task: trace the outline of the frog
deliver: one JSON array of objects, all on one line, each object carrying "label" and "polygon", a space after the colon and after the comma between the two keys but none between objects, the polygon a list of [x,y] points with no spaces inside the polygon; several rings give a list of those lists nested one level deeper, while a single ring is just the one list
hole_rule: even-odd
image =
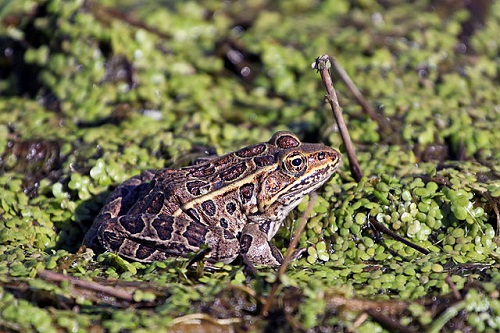
[{"label": "frog", "polygon": [[283,260],[283,255],[271,241],[287,216],[306,196],[320,187],[338,170],[342,159],[339,151],[322,143],[302,143],[294,133],[287,131],[279,131],[273,135],[269,141],[253,144],[221,156],[206,158],[192,165],[176,169],[147,170],[119,185],[110,195],[85,236],[83,245],[101,251],[113,252],[124,258],[141,262],[161,261],[174,257],[186,257],[203,249],[208,250],[204,258],[210,263],[220,262],[228,264],[240,257],[252,265],[279,266]]}]

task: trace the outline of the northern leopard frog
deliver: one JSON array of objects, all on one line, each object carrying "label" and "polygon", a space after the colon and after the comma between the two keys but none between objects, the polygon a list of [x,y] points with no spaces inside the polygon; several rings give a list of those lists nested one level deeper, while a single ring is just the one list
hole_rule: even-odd
[{"label": "northern leopard frog", "polygon": [[340,165],[341,156],[338,151],[322,144],[301,143],[295,135],[289,132],[277,132],[268,142],[255,144],[226,155],[208,160],[203,163],[179,169],[163,169],[156,172],[147,171],[126,181],[114,190],[83,241],[86,246],[103,250],[113,251],[124,257],[138,261],[147,262],[178,256],[185,256],[206,244],[210,250],[206,258],[212,262],[219,261],[229,263],[242,254],[251,264],[278,265],[282,260],[282,255],[270,241],[291,209],[297,206],[303,197],[319,187],[328,180]]}]

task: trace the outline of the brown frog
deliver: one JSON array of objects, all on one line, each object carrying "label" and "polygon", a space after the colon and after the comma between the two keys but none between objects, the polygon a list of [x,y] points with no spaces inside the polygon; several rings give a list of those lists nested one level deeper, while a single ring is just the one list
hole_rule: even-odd
[{"label": "brown frog", "polygon": [[282,254],[270,242],[288,213],[299,204],[303,197],[318,188],[328,180],[340,165],[341,156],[338,151],[322,144],[303,143],[291,132],[277,132],[268,142],[255,144],[220,157],[216,157],[195,165],[179,169],[163,169],[156,172],[147,171],[124,182],[110,196],[84,239],[85,246],[115,252],[121,256],[138,261],[147,262],[178,256],[186,256],[207,244],[209,251],[206,257],[210,262],[231,262],[240,255],[253,264],[278,265],[282,262]]}]

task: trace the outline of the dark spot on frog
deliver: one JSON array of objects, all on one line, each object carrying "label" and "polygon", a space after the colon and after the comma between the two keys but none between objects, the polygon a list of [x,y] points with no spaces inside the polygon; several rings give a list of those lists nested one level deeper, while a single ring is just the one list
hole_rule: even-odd
[{"label": "dark spot on frog", "polygon": [[241,253],[246,254],[250,248],[250,247],[252,243],[252,238],[250,235],[246,234],[242,236],[240,240],[240,247]]},{"label": "dark spot on frog", "polygon": [[284,135],[280,137],[279,137],[276,142],[277,147],[284,149],[297,147],[300,145],[300,141],[297,140],[294,136],[290,135]]},{"label": "dark spot on frog", "polygon": [[117,237],[116,231],[112,231],[106,230],[101,234],[110,249],[119,249],[123,242],[123,237]]},{"label": "dark spot on frog", "polygon": [[234,239],[236,238],[232,233],[227,230],[224,230],[224,238],[227,239]]},{"label": "dark spot on frog", "polygon": [[233,215],[236,210],[236,204],[234,202],[230,202],[226,204],[226,211],[229,215]]},{"label": "dark spot on frog", "polygon": [[193,167],[192,171],[190,172],[191,176],[196,177],[206,177],[213,174],[215,172],[215,168],[210,164],[204,164],[197,167]]},{"label": "dark spot on frog", "polygon": [[317,156],[318,158],[318,160],[322,160],[325,159],[325,153],[323,152],[319,152]]},{"label": "dark spot on frog", "polygon": [[220,223],[221,227],[226,228],[228,227],[228,223],[226,219],[225,218],[221,218],[220,221]]},{"label": "dark spot on frog", "polygon": [[151,256],[156,250],[156,249],[140,244],[139,245],[135,253],[134,254],[137,259],[142,260],[143,260]]},{"label": "dark spot on frog", "polygon": [[164,215],[155,219],[152,223],[152,227],[156,230],[158,237],[163,241],[171,239],[173,228],[174,219],[173,217]]},{"label": "dark spot on frog", "polygon": [[236,152],[235,151],[235,155],[242,158],[246,158],[255,156],[259,155],[265,151],[266,147],[264,144],[259,144],[247,147],[246,147]]},{"label": "dark spot on frog", "polygon": [[186,211],[186,213],[187,215],[192,218],[195,222],[200,223],[200,218],[196,210],[192,208],[191,208]]},{"label": "dark spot on frog", "polygon": [[209,232],[208,228],[207,228],[201,224],[197,223],[189,223],[186,228],[186,230],[182,235],[187,241],[189,245],[196,247],[198,247],[206,243],[205,238],[206,234]]},{"label": "dark spot on frog", "polygon": [[139,217],[141,216],[133,215],[127,215],[120,217],[118,220],[119,224],[128,232],[131,234],[137,234],[143,231],[145,226],[145,225],[144,221]]},{"label": "dark spot on frog", "polygon": [[275,163],[275,157],[272,155],[267,155],[265,156],[255,157],[254,160],[255,164],[259,167],[262,167],[270,165],[274,163]]},{"label": "dark spot on frog", "polygon": [[143,212],[150,214],[155,214],[153,215],[159,214],[164,206],[165,202],[165,195],[161,192],[156,191],[148,195],[149,202],[147,205],[147,209]]},{"label": "dark spot on frog", "polygon": [[209,216],[214,216],[216,213],[216,207],[213,201],[211,200],[207,200],[202,203],[201,206],[205,214]]},{"label": "dark spot on frog", "polygon": [[210,186],[207,182],[196,180],[198,181],[191,181],[187,183],[186,184],[186,188],[190,194],[191,194],[195,196],[199,196],[203,194],[208,192],[210,188]]},{"label": "dark spot on frog", "polygon": [[244,204],[250,201],[252,197],[254,190],[254,185],[252,184],[246,184],[242,186],[241,185],[240,192],[241,202]]},{"label": "dark spot on frog", "polygon": [[228,181],[232,181],[236,179],[242,175],[245,171],[247,168],[246,163],[243,162],[229,168],[221,173],[220,176],[223,180]]}]

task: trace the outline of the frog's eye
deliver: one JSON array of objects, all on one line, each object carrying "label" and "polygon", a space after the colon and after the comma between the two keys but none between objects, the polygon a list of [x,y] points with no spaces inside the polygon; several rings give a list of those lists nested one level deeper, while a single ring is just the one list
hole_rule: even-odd
[{"label": "frog's eye", "polygon": [[295,167],[299,167],[302,163],[303,162],[301,158],[299,157],[295,157],[291,162],[291,164]]},{"label": "frog's eye", "polygon": [[307,160],[305,156],[301,153],[299,152],[293,152],[289,154],[283,159],[283,167],[286,172],[290,174],[295,176],[299,176],[303,174],[307,168]]}]

